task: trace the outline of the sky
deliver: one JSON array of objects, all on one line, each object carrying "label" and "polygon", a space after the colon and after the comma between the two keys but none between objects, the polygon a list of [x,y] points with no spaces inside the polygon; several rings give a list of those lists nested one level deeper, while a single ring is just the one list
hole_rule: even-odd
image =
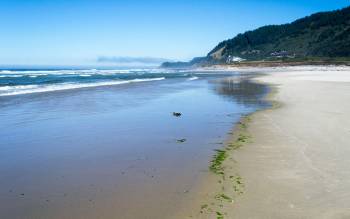
[{"label": "sky", "polygon": [[339,9],[350,5],[350,0],[213,0],[176,0],[172,1],[160,0],[130,0],[126,1],[118,0],[8,0],[0,0],[0,65],[82,65],[123,61],[130,62],[144,60],[155,61],[174,60],[188,60],[193,57],[206,55],[212,48],[222,41],[233,37],[239,33],[269,24],[278,24],[287,23],[315,12]]}]

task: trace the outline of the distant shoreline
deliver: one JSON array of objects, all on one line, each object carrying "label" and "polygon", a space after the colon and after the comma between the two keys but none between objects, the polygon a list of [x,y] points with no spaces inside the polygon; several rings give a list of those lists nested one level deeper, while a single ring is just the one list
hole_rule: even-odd
[{"label": "distant shoreline", "polygon": [[171,69],[197,69],[195,68],[201,69],[205,68],[214,69],[222,69],[234,67],[277,67],[300,66],[350,66],[350,60],[344,59],[316,59],[312,60],[305,60],[301,61],[293,60],[274,60],[268,61],[270,60],[254,61],[245,61],[235,62],[228,64],[223,63],[211,64],[196,65],[196,64],[191,65],[190,63],[183,62],[173,63],[169,63],[166,65],[161,65],[160,68]]},{"label": "distant shoreline", "polygon": [[295,66],[300,66],[311,65],[320,66],[337,65],[341,65],[350,66],[350,60],[346,61],[338,61],[328,60],[330,61],[324,60],[320,60],[316,61],[245,61],[234,63],[235,64],[219,65],[220,66],[224,66],[245,67],[274,67]]}]

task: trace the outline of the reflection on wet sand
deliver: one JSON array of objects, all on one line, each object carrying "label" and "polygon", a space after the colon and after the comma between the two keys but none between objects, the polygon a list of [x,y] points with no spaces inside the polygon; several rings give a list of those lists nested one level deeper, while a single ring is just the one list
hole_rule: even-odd
[{"label": "reflection on wet sand", "polygon": [[219,95],[241,104],[248,105],[260,105],[264,106],[267,104],[262,98],[264,94],[266,94],[269,88],[265,85],[260,83],[256,83],[253,81],[251,81],[249,77],[241,76],[243,77],[230,77],[222,79],[219,79],[211,81],[213,85],[212,89]]}]

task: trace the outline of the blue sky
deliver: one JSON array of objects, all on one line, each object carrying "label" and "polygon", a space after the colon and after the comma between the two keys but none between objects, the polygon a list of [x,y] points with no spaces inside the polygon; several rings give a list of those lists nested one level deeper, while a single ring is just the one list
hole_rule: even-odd
[{"label": "blue sky", "polygon": [[186,60],[196,56],[203,56],[219,42],[225,39],[234,37],[238,33],[253,29],[266,24],[282,24],[310,14],[316,12],[337,9],[350,5],[349,0],[249,0],[181,0],[167,1],[163,0],[139,1],[134,0],[122,1],[56,0],[0,0],[0,25],[1,29],[0,38],[0,64],[31,64],[80,65],[93,63],[100,57],[155,57],[179,60]]}]

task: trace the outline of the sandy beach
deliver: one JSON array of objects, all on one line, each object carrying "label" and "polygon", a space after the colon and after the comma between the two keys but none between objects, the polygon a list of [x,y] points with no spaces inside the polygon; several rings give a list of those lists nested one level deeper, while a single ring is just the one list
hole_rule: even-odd
[{"label": "sandy beach", "polygon": [[314,70],[306,69],[294,70],[294,69],[271,73],[265,77],[259,78],[260,81],[276,85],[278,90],[271,100],[279,102],[281,106],[276,109],[263,111],[254,115],[249,130],[253,134],[254,142],[233,155],[239,166],[239,171],[245,180],[246,186],[245,193],[232,210],[233,215],[237,218],[350,218],[350,172],[349,168],[350,144],[350,73],[349,68],[327,68]]},{"label": "sandy beach", "polygon": [[[0,211],[2,216],[14,218],[118,218],[336,218],[350,218],[350,118],[350,68],[338,66],[299,66],[293,67],[258,68],[226,68],[215,73],[216,78],[221,71],[240,72],[252,78],[254,83],[241,81],[241,74],[224,76],[219,80],[203,75],[198,80],[176,79],[123,87],[100,88],[4,98],[2,104],[2,142],[8,141],[8,146],[2,145],[5,156],[0,165],[3,173]],[[266,85],[270,85],[270,93],[266,98],[272,106],[266,110],[266,102],[260,99],[268,90]],[[184,114],[181,118],[174,118],[171,113],[175,108]],[[27,113],[21,116],[17,106],[18,101]],[[69,128],[64,124],[80,124],[79,129]],[[48,99],[55,100],[56,105],[46,103]],[[179,138],[185,138],[186,142],[178,143]],[[139,133],[137,138],[132,138],[133,133]],[[45,142],[54,142],[47,148]],[[76,104],[86,107],[77,109]],[[14,127],[13,131],[4,127]],[[48,125],[53,129],[46,129]]]},{"label": "sandy beach", "polygon": [[[350,67],[318,67],[307,66],[303,67],[294,67],[259,69],[246,69],[242,71],[253,71],[267,74],[255,79],[261,82],[270,84],[273,88],[272,94],[268,97],[273,104],[271,109],[260,111],[250,116],[247,132],[251,135],[252,139],[249,143],[229,153],[229,158],[224,162],[225,176],[240,176],[243,187],[241,194],[232,192],[232,188],[225,184],[221,189],[213,179],[211,185],[205,185],[204,190],[208,191],[206,202],[211,203],[213,207],[208,214],[201,214],[197,217],[209,218],[217,213],[225,218],[350,218],[350,147]],[[232,202],[220,200],[221,206],[217,207],[218,198],[214,204],[208,198],[220,193],[218,189],[233,198]]]}]

